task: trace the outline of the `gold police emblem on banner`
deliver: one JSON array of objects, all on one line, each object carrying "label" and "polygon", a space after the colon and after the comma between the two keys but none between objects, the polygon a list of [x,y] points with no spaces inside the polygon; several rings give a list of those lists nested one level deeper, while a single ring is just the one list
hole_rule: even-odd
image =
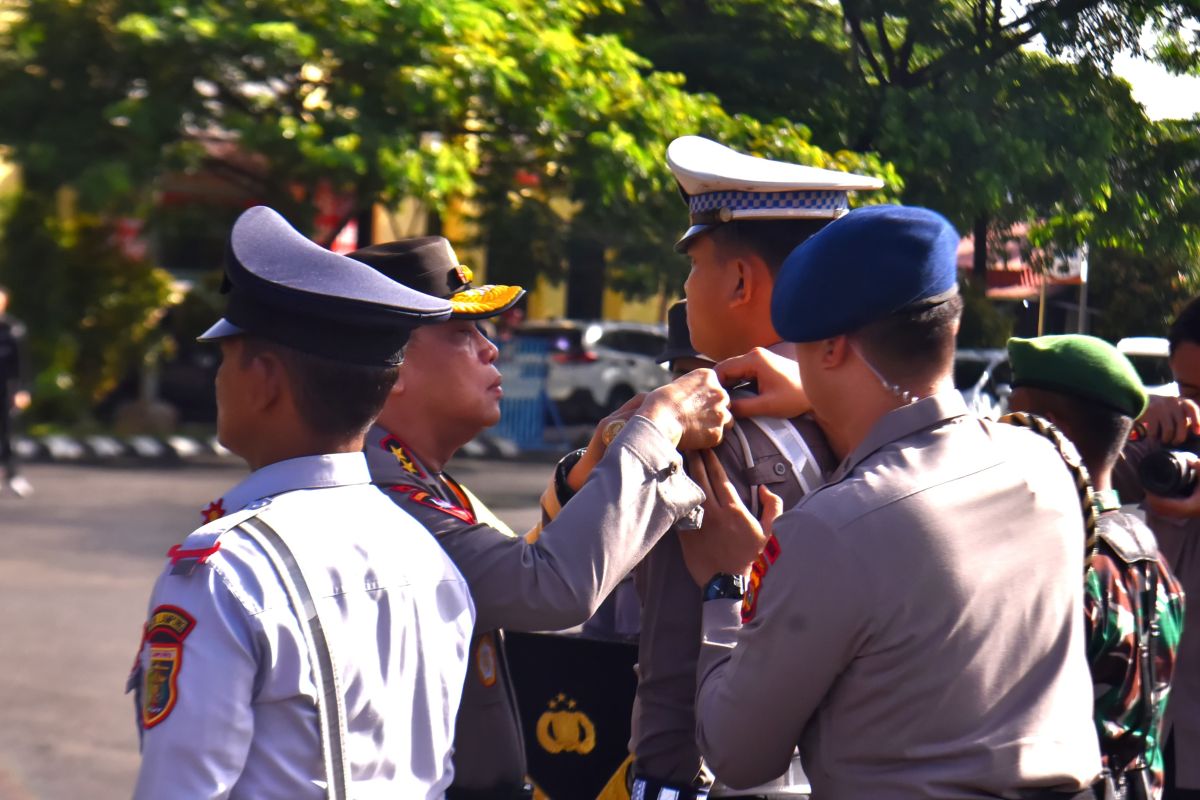
[{"label": "gold police emblem on banner", "polygon": [[539,718],[536,731],[539,744],[548,752],[554,754],[569,752],[586,755],[594,749],[596,742],[596,735],[594,725],[587,715],[576,709],[576,701],[561,693],[549,701],[547,710]]},{"label": "gold police emblem on banner", "polygon": [[482,686],[489,687],[495,685],[497,678],[497,664],[496,649],[493,634],[489,632],[480,637],[475,652],[476,667]]}]

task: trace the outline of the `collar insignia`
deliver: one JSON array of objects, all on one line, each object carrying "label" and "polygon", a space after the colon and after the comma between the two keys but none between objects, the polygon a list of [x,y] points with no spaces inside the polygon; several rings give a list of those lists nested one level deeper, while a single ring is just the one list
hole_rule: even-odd
[{"label": "collar insignia", "polygon": [[223,506],[223,498],[219,498],[212,502],[205,508],[200,510],[205,524],[212,522],[225,516],[226,512]]},{"label": "collar insignia", "polygon": [[403,444],[393,436],[388,436],[379,445],[390,452],[405,472],[420,478],[425,478],[426,476],[424,472],[413,458],[408,453]]}]

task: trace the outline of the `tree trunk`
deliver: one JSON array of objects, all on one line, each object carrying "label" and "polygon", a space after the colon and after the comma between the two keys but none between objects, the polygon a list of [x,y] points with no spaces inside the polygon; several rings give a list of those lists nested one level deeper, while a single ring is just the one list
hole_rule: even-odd
[{"label": "tree trunk", "polygon": [[567,318],[580,319],[601,319],[603,310],[603,296],[605,285],[605,261],[603,244],[584,234],[573,232],[567,244],[568,274],[566,305]]},{"label": "tree trunk", "polygon": [[973,239],[974,250],[973,257],[973,274],[982,284],[986,289],[987,263],[987,246],[988,216],[982,213],[974,220]]}]

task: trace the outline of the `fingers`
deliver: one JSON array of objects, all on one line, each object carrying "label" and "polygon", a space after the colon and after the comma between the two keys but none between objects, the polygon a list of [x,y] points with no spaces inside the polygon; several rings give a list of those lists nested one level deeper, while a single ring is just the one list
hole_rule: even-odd
[{"label": "fingers", "polygon": [[774,522],[783,510],[783,503],[781,498],[773,493],[766,485],[760,485],[759,490],[759,496],[762,506],[762,511],[760,515],[760,522],[764,535],[768,537],[772,534]]},{"label": "fingers", "polygon": [[709,476],[706,470],[704,462],[699,452],[695,451],[688,451],[685,455],[689,477],[696,483],[705,495],[705,505],[708,505],[713,495],[713,491]]},{"label": "fingers", "polygon": [[722,464],[714,451],[710,449],[702,452],[703,462],[711,488],[711,496],[716,503],[731,508],[741,505],[740,500],[735,491]]}]

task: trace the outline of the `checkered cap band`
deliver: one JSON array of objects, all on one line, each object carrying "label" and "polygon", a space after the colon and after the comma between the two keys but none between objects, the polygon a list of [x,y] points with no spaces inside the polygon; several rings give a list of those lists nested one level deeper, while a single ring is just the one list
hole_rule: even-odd
[{"label": "checkered cap band", "polygon": [[834,190],[806,190],[802,191],[770,192],[726,191],[703,193],[689,197],[689,210],[692,215],[726,209],[735,217],[740,216],[739,212],[748,211],[758,212],[775,210],[782,212],[780,216],[788,216],[787,211],[827,213],[831,217],[838,216],[848,210],[848,197],[846,191]]}]

